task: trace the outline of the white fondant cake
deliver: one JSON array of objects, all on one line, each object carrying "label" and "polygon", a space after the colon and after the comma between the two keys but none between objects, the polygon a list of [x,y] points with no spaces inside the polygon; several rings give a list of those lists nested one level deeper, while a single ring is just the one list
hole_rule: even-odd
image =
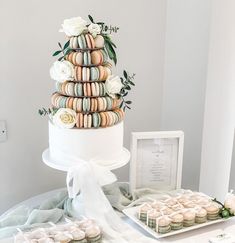
[{"label": "white fondant cake", "polygon": [[123,154],[123,121],[114,126],[105,128],[95,129],[64,129],[54,125],[52,122],[49,122],[49,144],[50,156],[52,160],[65,164],[80,158],[81,159],[89,161],[93,161],[101,165],[109,166],[116,162],[118,158],[122,159],[121,158]]}]

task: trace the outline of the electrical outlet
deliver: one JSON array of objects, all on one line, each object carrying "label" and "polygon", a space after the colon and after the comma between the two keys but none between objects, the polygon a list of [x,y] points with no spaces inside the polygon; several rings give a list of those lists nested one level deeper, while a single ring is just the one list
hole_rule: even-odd
[{"label": "electrical outlet", "polygon": [[7,139],[7,134],[6,121],[2,120],[0,120],[0,142],[5,142]]}]

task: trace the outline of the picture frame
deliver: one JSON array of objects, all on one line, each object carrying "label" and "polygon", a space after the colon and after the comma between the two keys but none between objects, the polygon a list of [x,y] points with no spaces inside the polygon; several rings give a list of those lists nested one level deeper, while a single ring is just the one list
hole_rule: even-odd
[{"label": "picture frame", "polygon": [[137,189],[144,188],[148,188],[158,190],[173,190],[181,188],[182,174],[183,157],[184,137],[184,131],[161,131],[159,132],[133,132],[131,139],[131,151],[130,176],[130,188],[132,192]]}]

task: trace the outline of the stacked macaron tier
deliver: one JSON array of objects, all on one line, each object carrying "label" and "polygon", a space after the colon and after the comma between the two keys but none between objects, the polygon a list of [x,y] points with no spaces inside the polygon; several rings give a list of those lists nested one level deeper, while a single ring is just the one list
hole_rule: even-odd
[{"label": "stacked macaron tier", "polygon": [[118,110],[118,108],[120,104],[120,100],[114,99],[108,96],[100,97],[89,97],[83,96],[71,97],[62,95],[58,93],[54,93],[51,98],[51,102],[54,108],[68,108],[72,109],[78,113],[91,113],[96,112],[109,111]]},{"label": "stacked macaron tier", "polygon": [[82,83],[66,82],[62,83],[58,82],[56,84],[56,91],[61,94],[66,96],[70,96],[75,97],[73,96],[88,97],[101,97],[106,95],[105,84],[102,82]]},{"label": "stacked macaron tier", "polygon": [[104,48],[104,39],[102,35],[98,35],[94,38],[91,34],[87,33],[77,36],[73,36],[69,38],[69,45],[71,52],[66,55],[65,59],[74,65],[74,80],[68,80],[64,82],[56,82],[56,92],[52,94],[51,101],[53,107],[57,109],[64,108],[69,108],[73,110],[77,113],[76,118],[76,128],[95,128],[112,126],[122,121],[124,117],[124,113],[122,109],[120,109],[121,100],[115,97],[108,95],[105,84],[106,80],[112,73],[112,66],[108,61],[108,56]]},{"label": "stacked macaron tier", "polygon": [[106,52],[102,49],[98,50],[88,51],[76,51],[70,52],[68,56],[67,55],[66,60],[70,61],[73,65],[84,66],[97,66],[102,64],[103,63],[107,63],[108,59],[108,56]]},{"label": "stacked macaron tier", "polygon": [[102,35],[97,35],[94,39],[91,34],[87,33],[88,34],[82,34],[78,36],[74,36],[70,37],[69,42],[70,49],[79,50],[83,50],[81,51],[88,49],[100,49],[104,47],[104,39]]},{"label": "stacked macaron tier", "polygon": [[101,65],[89,67],[90,66],[84,67],[86,66],[75,66],[75,80],[73,81],[84,82],[92,82],[97,81],[97,82],[106,80],[108,76],[112,74],[111,67],[112,67],[111,64],[107,63],[105,65]]}]

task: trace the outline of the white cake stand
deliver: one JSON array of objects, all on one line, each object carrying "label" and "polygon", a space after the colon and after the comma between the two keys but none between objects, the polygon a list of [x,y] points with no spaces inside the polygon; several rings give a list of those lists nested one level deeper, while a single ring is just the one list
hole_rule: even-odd
[{"label": "white cake stand", "polygon": [[[107,169],[111,171],[122,167],[126,165],[130,160],[130,151],[125,148],[123,148],[122,152],[111,159],[111,161],[104,161],[101,159],[97,159],[91,162],[94,162],[101,166],[104,166],[106,170]],[[63,162],[65,161],[55,161],[55,160],[51,158],[49,148],[45,150],[42,155],[43,162],[48,166],[54,169],[56,169],[62,171],[68,172],[70,168],[76,166],[77,164],[76,162],[66,161],[66,163]]]}]

